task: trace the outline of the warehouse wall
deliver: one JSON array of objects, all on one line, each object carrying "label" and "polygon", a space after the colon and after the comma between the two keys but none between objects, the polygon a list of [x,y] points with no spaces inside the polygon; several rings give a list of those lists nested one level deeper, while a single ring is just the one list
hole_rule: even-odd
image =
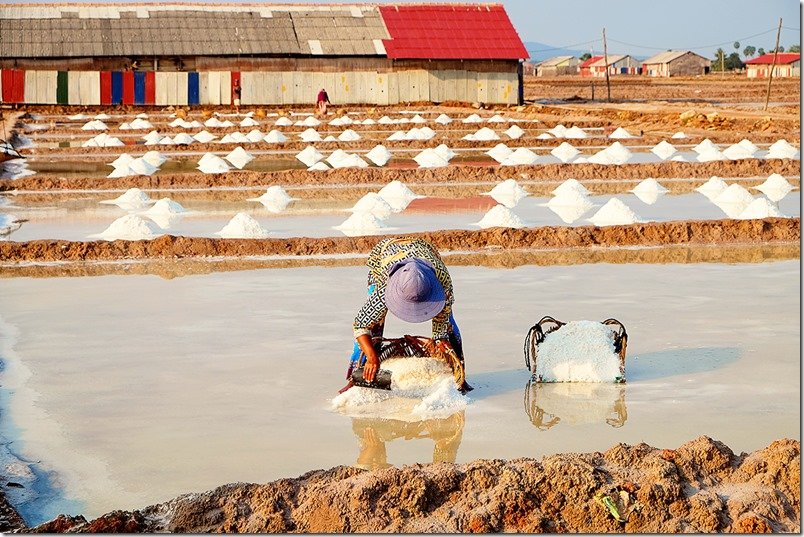
[{"label": "warehouse wall", "polygon": [[129,104],[166,106],[171,105],[231,105],[233,82],[240,77],[242,90],[241,105],[313,105],[319,90],[325,88],[333,104],[365,104],[390,105],[402,102],[428,101],[437,102],[452,101],[479,102],[493,104],[517,104],[518,77],[516,72],[480,72],[462,69],[411,69],[395,71],[343,71],[339,72],[307,71],[209,71],[193,72],[71,71],[3,69],[0,73],[0,102],[38,104],[105,105]]}]

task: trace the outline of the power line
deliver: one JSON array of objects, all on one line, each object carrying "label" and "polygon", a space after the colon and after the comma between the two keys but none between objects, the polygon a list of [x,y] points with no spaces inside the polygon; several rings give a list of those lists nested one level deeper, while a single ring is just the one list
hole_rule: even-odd
[{"label": "power line", "polygon": [[542,49],[529,49],[528,52],[543,52],[555,50],[565,49],[597,43],[601,41],[601,39],[595,39],[589,41],[578,43],[557,47],[548,48]]},{"label": "power line", "polygon": [[[683,48],[690,49],[702,49],[721,46],[731,44],[737,41],[742,41],[770,33],[776,31],[776,27],[756,34],[748,36],[735,39],[736,40],[726,41],[719,43],[687,47]],[[620,44],[636,48],[665,51],[671,49],[666,47],[664,48],[646,46],[620,41],[615,39],[609,38],[610,41]]]}]

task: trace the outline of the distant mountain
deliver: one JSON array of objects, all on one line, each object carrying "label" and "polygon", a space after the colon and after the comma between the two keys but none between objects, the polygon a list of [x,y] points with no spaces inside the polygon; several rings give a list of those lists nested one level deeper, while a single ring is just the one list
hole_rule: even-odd
[{"label": "distant mountain", "polygon": [[562,48],[557,48],[553,46],[538,42],[523,42],[530,56],[529,62],[538,62],[557,56],[571,56],[580,57],[582,54],[590,52],[589,50],[577,50]]}]

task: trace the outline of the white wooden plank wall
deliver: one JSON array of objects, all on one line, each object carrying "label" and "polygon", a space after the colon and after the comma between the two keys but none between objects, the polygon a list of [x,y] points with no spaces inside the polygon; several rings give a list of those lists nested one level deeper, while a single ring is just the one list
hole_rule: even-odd
[{"label": "white wooden plank wall", "polygon": [[155,104],[158,105],[165,106],[169,104],[168,97],[169,73],[165,72],[155,72]]},{"label": "white wooden plank wall", "polygon": [[73,105],[77,105],[81,104],[80,99],[80,72],[69,71],[68,74],[68,104]]},{"label": "white wooden plank wall", "polygon": [[220,104],[225,105],[232,105],[231,73],[227,71],[221,71],[220,74]]}]

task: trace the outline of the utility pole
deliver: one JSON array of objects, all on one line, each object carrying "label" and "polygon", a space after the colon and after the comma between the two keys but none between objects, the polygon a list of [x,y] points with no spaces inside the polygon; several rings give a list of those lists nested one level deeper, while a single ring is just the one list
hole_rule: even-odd
[{"label": "utility pole", "polygon": [[610,102],[611,98],[608,60],[607,50],[606,35],[605,28],[603,28],[603,34],[602,32],[604,52],[604,58],[605,74],[607,89],[607,102]]},{"label": "utility pole", "polygon": [[725,58],[725,53],[726,52],[721,49],[720,60],[721,58],[721,78],[724,78],[725,76],[724,62]]},{"label": "utility pole", "polygon": [[763,110],[767,110],[769,103],[772,79],[776,64],[779,46],[780,34],[782,23],[782,18],[780,17],[778,30],[777,31],[776,44],[773,59],[768,78],[768,84],[767,89],[766,98]]}]

